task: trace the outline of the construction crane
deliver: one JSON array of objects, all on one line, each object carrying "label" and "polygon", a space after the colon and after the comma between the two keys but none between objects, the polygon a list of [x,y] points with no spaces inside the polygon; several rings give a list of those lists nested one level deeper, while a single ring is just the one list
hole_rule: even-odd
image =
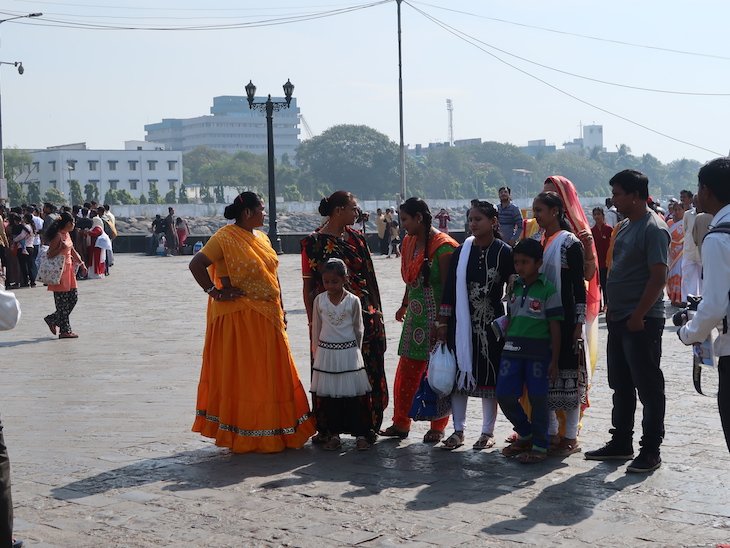
[{"label": "construction crane", "polygon": [[304,129],[305,134],[307,139],[311,139],[314,136],[310,126],[302,114],[299,114],[299,120]]},{"label": "construction crane", "polygon": [[453,103],[451,99],[446,99],[446,102],[448,114],[448,128],[449,142],[449,146],[454,146],[453,118]]}]

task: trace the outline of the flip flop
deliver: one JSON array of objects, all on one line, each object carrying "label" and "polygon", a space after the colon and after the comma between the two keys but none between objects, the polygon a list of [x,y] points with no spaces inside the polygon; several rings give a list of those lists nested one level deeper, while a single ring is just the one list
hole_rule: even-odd
[{"label": "flip flop", "polygon": [[433,429],[429,429],[424,436],[423,441],[425,443],[437,443],[441,441],[445,436],[445,432]]},{"label": "flip flop", "polygon": [[464,436],[463,432],[456,431],[447,438],[447,439],[442,442],[444,444],[440,447],[445,450],[451,451],[455,449],[464,445]]},{"label": "flip flop", "polygon": [[544,461],[547,457],[547,451],[529,450],[531,451],[524,452],[516,456],[516,460],[522,464],[535,464]]},{"label": "flip flop", "polygon": [[398,429],[395,425],[392,425],[387,428],[379,432],[379,435],[386,437],[396,438],[403,439],[407,438],[409,434],[409,431],[403,431]]},{"label": "flip flop", "polygon": [[475,450],[482,450],[492,448],[495,444],[495,440],[493,435],[489,434],[482,433],[477,441],[474,443],[473,448]]},{"label": "flip flop", "polygon": [[507,457],[515,457],[526,452],[530,451],[532,448],[532,443],[531,439],[520,439],[507,446],[502,449],[502,454]]}]

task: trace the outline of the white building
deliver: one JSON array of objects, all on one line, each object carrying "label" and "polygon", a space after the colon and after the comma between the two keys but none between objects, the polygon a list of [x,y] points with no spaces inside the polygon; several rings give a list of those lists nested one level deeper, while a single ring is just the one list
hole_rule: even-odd
[{"label": "white building", "polygon": [[173,186],[178,193],[183,180],[182,152],[166,150],[163,144],[141,141],[126,141],[124,150],[88,150],[85,143],[71,144],[30,151],[32,162],[16,178],[26,193],[30,183],[39,183],[41,197],[51,188],[55,188],[64,193],[70,202],[70,181],[78,181],[83,194],[86,185],[90,184],[96,187],[100,203],[108,190],[126,190],[137,200],[143,193],[148,198],[151,183],[156,185],[158,191],[163,197]]},{"label": "white building", "polygon": [[[264,112],[250,109],[246,96],[221,96],[213,98],[213,104],[208,115],[185,119],[167,118],[157,123],[144,125],[146,140],[165,144],[169,149],[186,152],[201,146],[232,154],[241,151],[245,151],[257,154],[267,154],[267,137],[266,118]],[[300,143],[299,115],[301,110],[297,107],[296,98],[292,98],[290,106],[274,113],[272,122],[273,126],[274,150],[276,157],[280,158],[286,153],[293,161],[296,150]],[[255,97],[255,103],[262,103],[266,101],[266,97]],[[284,97],[273,97],[272,101],[283,102]]]}]

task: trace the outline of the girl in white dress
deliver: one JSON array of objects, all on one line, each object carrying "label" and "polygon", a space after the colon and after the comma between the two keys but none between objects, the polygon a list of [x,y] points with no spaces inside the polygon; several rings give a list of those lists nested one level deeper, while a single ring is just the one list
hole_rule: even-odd
[{"label": "girl in white dress", "polygon": [[319,432],[329,436],[329,440],[322,447],[327,450],[339,450],[342,445],[339,434],[351,434],[356,436],[356,449],[367,450],[371,446],[366,437],[373,428],[370,397],[371,387],[365,370],[361,351],[364,331],[361,303],[356,296],[344,289],[347,273],[346,265],[341,259],[331,258],[325,265],[322,272],[322,281],[326,291],[314,298],[311,331],[312,351],[314,358],[311,392],[321,399],[316,411],[317,428]]}]

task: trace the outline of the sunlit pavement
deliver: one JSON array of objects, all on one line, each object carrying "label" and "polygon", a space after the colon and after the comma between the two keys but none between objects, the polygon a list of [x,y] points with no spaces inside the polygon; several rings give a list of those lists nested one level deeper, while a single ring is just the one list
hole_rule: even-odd
[{"label": "sunlit pavement", "polygon": [[[302,450],[270,455],[233,455],[191,432],[203,341],[206,297],[186,270],[189,257],[118,256],[110,278],[80,283],[78,305],[71,318],[78,340],[56,340],[41,319],[52,310],[52,295],[43,288],[17,290],[24,312],[18,329],[0,334],[0,409],[11,458],[17,534],[29,546],[331,546],[454,545],[493,546],[527,545],[698,546],[730,541],[730,456],[725,446],[714,399],[693,393],[689,352],[679,343],[672,327],[665,331],[663,365],[667,381],[667,431],[661,468],[649,476],[624,474],[624,465],[585,461],[581,454],[528,467],[504,458],[499,451],[510,428],[501,414],[496,427],[497,448],[479,453],[470,448],[480,433],[481,407],[477,400],[470,401],[465,445],[452,453],[420,443],[427,424],[415,424],[408,440],[381,440],[368,452],[353,452],[354,440],[346,439],[342,453],[325,452],[308,444]],[[280,269],[291,343],[304,384],[308,385],[308,343],[298,256],[283,256]],[[386,359],[390,386],[394,379],[399,324],[392,319],[403,293],[398,261],[375,257],[385,309],[389,347]],[[602,351],[581,438],[585,450],[606,442],[610,423],[610,399]],[[714,389],[714,373],[705,374],[708,389]]]}]

